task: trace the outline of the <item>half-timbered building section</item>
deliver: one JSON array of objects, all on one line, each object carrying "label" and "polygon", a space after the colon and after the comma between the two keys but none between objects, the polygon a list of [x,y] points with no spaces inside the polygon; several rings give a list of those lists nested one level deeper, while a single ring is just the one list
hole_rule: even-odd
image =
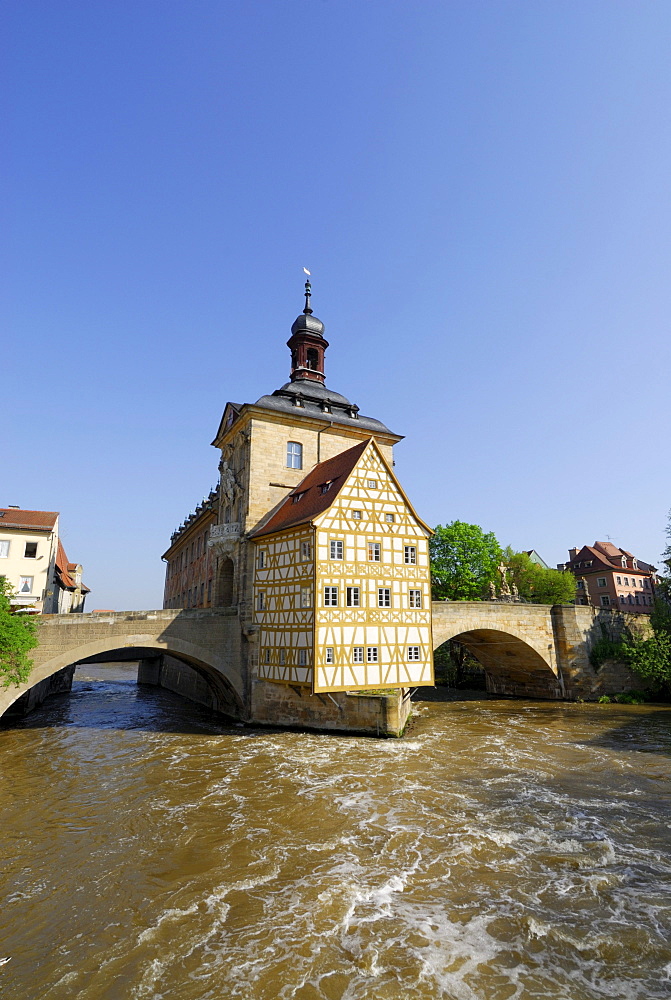
[{"label": "half-timbered building section", "polygon": [[[254,600],[260,632],[259,674],[263,679],[312,684],[314,692],[433,685],[428,528],[417,516],[373,438],[315,466],[253,537],[257,547]],[[301,604],[311,599],[310,615]]]}]

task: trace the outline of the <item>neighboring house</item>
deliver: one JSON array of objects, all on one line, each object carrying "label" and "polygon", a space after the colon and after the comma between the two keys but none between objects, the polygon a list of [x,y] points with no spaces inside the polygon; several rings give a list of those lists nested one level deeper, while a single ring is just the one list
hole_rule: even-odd
[{"label": "neighboring house", "polygon": [[[217,524],[219,511],[218,486],[209,495],[171,536],[171,545],[162,558],[167,563],[163,607],[171,608],[211,607],[212,603],[216,559],[208,543],[211,526]],[[230,598],[226,603],[231,604]]]},{"label": "neighboring house", "polygon": [[596,541],[593,546],[569,549],[569,561],[558,565],[557,569],[570,571],[576,576],[577,584],[576,603],[602,608],[611,608],[633,613],[649,614],[652,609],[656,583],[658,579],[656,567],[639,560],[628,551],[619,548],[609,542]]},{"label": "neighboring house", "polygon": [[89,590],[82,582],[82,568],[80,564],[70,563],[58,535],[59,512],[23,510],[17,507],[0,508],[0,575],[6,578],[16,594],[11,600],[12,605],[29,607],[43,613],[83,612],[85,597]]},{"label": "neighboring house", "polygon": [[403,687],[433,684],[427,527],[418,519],[393,474],[393,446],[402,438],[377,419],[362,414],[356,404],[326,386],[324,326],[310,308],[310,286],[307,282],[305,308],[293,323],[288,344],[291,354],[289,382],[251,403],[227,403],[213,444],[220,452],[218,490],[175,532],[164,558],[167,562],[164,607],[235,609],[239,630],[236,647],[240,669],[250,669],[253,702],[277,696],[268,692],[270,683],[323,692],[376,687]]},{"label": "neighboring house", "polygon": [[524,550],[524,553],[528,555],[531,561],[545,569],[551,568],[548,565],[536,551],[532,549],[533,550]]}]

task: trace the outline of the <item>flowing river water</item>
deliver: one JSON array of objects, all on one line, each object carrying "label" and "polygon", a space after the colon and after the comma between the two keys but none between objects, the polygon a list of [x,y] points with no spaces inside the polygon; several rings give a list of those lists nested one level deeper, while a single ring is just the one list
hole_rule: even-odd
[{"label": "flowing river water", "polygon": [[12,1000],[133,1000],[165,998],[172,1000],[434,1000],[584,1000],[601,997],[654,999],[671,996],[671,709],[646,706],[585,705],[503,700],[420,702],[407,736],[398,740],[254,729],[229,724],[163,690],[135,686],[132,668],[118,665],[85,668],[103,683],[76,679],[72,694],[53,698],[31,716],[0,723],[0,865],[3,893],[0,915],[0,954],[12,957],[0,970],[1,994]]}]

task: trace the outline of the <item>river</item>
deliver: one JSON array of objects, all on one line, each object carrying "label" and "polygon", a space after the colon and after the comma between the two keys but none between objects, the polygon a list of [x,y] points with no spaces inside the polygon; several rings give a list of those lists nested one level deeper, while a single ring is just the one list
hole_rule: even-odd
[{"label": "river", "polygon": [[81,668],[71,694],[55,697],[26,719],[0,723],[0,799],[3,905],[0,914],[0,954],[12,957],[0,970],[0,989],[10,1000],[230,1000],[541,1000],[584,1000],[603,997],[654,999],[671,997],[671,710],[664,707],[566,704],[501,700],[420,702],[408,735],[400,741],[255,729],[226,723],[167,692],[135,685],[129,666]]}]

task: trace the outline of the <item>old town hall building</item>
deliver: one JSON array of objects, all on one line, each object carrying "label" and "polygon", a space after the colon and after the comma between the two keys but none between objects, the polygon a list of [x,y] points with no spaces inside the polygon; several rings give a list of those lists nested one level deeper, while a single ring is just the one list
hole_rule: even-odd
[{"label": "old town hall building", "polygon": [[326,387],[324,359],[327,346],[322,322],[312,314],[310,284],[306,281],[305,308],[292,325],[288,346],[291,352],[290,382],[253,403],[227,403],[213,445],[221,451],[218,486],[173,536],[165,556],[166,566],[165,608],[229,607],[238,611],[242,640],[241,651],[256,682],[305,689],[311,694],[379,688],[399,688],[433,684],[430,581],[428,543],[430,530],[416,513],[393,472],[393,446],[402,438],[376,419],[362,415],[350,400]]}]

